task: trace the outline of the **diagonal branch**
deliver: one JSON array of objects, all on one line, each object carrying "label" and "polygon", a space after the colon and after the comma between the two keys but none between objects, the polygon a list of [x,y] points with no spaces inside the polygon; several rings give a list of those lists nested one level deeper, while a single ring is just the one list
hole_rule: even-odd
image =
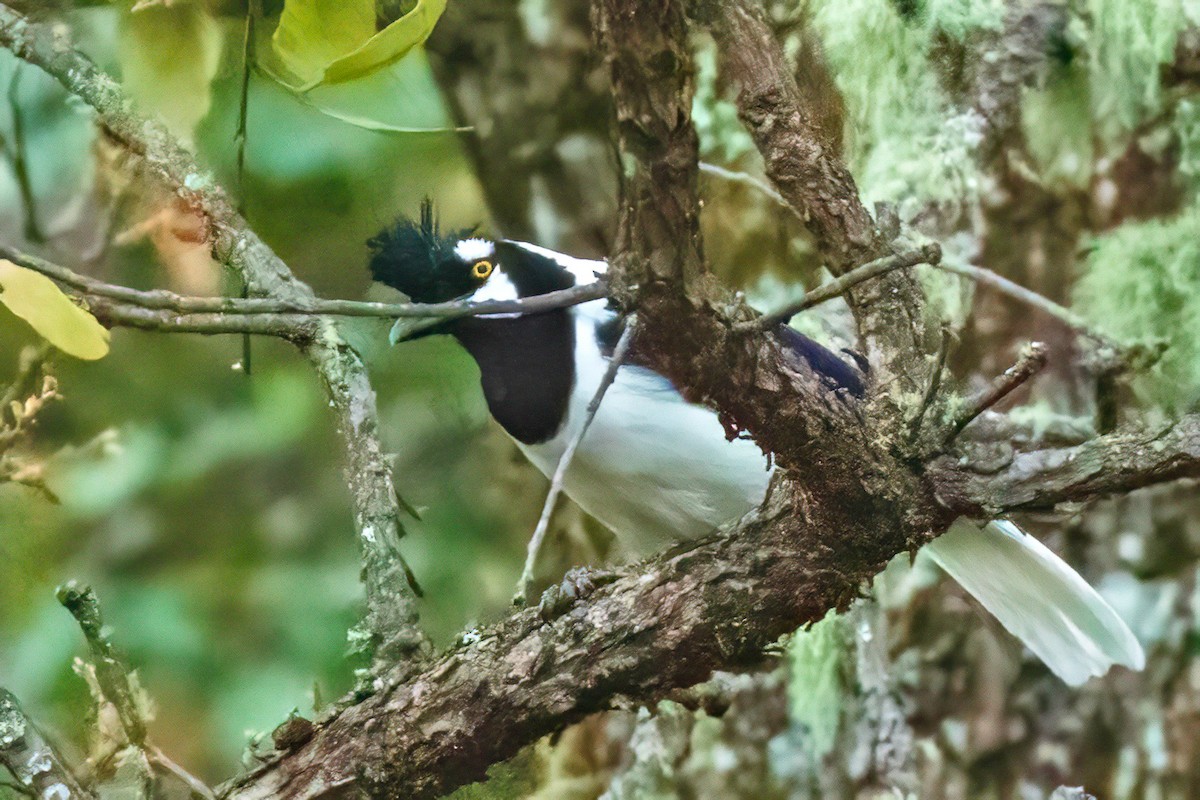
[{"label": "diagonal branch", "polygon": [[615,379],[617,372],[626,359],[636,331],[636,317],[630,317],[627,322],[613,351],[608,365],[592,398],[585,409],[583,421],[578,431],[569,442],[559,459],[551,480],[551,484],[533,535],[528,545],[526,559],[513,601],[514,605],[520,607],[527,604],[528,597],[533,585],[535,568],[558,498],[562,491],[565,477],[577,450],[596,415],[605,396]]},{"label": "diagonal branch", "polygon": [[[893,246],[879,230],[861,200],[851,174],[808,113],[809,107],[779,44],[766,21],[761,5],[753,0],[705,0],[692,11],[709,28],[716,42],[723,75],[738,89],[737,104],[739,115],[764,159],[767,176],[796,215],[812,231],[832,273],[839,277],[857,266],[891,255]],[[913,369],[913,355],[935,352],[939,337],[938,326],[924,313],[925,297],[916,276],[904,271],[894,271],[875,281],[864,283],[848,293],[847,300],[854,314],[864,349],[881,387],[893,387],[903,393],[917,397],[928,382],[923,368]]]},{"label": "diagonal branch", "polygon": [[940,261],[941,249],[937,244],[928,244],[921,247],[883,257],[857,267],[826,284],[819,286],[808,292],[799,300],[781,309],[766,314],[752,321],[735,325],[736,330],[749,331],[762,331],[774,329],[778,325],[788,323],[796,314],[845,294],[859,284],[884,275],[894,270],[907,268],[920,264],[936,264]]},{"label": "diagonal branch", "polygon": [[[93,108],[110,135],[142,159],[148,168],[207,220],[213,255],[220,262],[237,271],[255,296],[298,302],[312,299],[313,293],[246,224],[223,191],[164,126],[138,114],[117,83],[69,43],[61,26],[34,24],[8,6],[0,4],[0,45],[55,78],[65,89]],[[316,334],[301,345],[320,377],[334,409],[344,452],[347,481],[354,504],[356,526],[363,549],[369,627],[391,655],[410,653],[428,642],[418,623],[417,600],[397,545],[403,531],[391,467],[380,445],[375,397],[364,365],[330,321],[317,321]]]},{"label": "diagonal branch", "polygon": [[949,444],[973,421],[981,414],[994,406],[1044,368],[1047,362],[1047,347],[1039,342],[1032,342],[1023,349],[1016,363],[999,376],[975,397],[969,399],[949,425],[944,442]]}]

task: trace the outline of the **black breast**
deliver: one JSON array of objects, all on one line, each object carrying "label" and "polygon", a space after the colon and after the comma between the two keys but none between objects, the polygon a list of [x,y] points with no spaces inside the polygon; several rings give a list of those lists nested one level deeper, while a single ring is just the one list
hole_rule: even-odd
[{"label": "black breast", "polygon": [[481,371],[481,383],[490,412],[511,436],[526,444],[535,444],[552,439],[565,422],[568,404],[575,378],[573,320],[566,309],[514,318],[467,318],[454,323],[453,334],[475,359]]}]

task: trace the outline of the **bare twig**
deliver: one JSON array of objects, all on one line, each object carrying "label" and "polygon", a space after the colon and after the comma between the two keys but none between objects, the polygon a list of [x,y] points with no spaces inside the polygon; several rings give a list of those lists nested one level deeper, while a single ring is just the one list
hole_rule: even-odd
[{"label": "bare twig", "polygon": [[182,296],[165,290],[140,290],[106,283],[0,243],[0,256],[29,269],[36,271],[86,295],[119,301],[125,305],[145,309],[169,311],[181,317],[194,314],[247,315],[337,316],[352,317],[454,319],[462,317],[501,313],[538,313],[606,297],[606,284],[600,281],[518,300],[498,300],[477,302],[455,301],[433,304],[372,302],[308,297],[292,299]]},{"label": "bare twig", "polygon": [[748,186],[758,191],[779,205],[788,208],[788,203],[776,189],[767,182],[755,176],[745,172],[731,170],[712,163],[702,161],[697,164],[700,171],[728,181]]},{"label": "bare twig", "polygon": [[168,333],[193,333],[207,335],[230,334],[244,334],[270,336],[301,344],[312,340],[317,334],[320,317],[295,314],[251,314],[183,313],[162,309],[158,310],[118,303],[106,299],[84,295],[82,299],[90,312],[103,324],[109,327],[123,327]]},{"label": "bare twig", "polygon": [[94,796],[89,790],[82,786],[53,747],[25,715],[16,698],[8,691],[0,688],[0,763],[10,771],[19,784],[37,797],[59,800],[86,800]]},{"label": "bare twig", "polygon": [[14,68],[7,92],[7,96],[12,123],[12,146],[9,153],[25,215],[24,235],[29,242],[40,243],[46,240],[39,221],[36,196],[33,190],[28,167],[28,156],[25,135],[25,120],[18,101],[18,92],[22,70],[18,63]]},{"label": "bare twig", "polygon": [[795,315],[807,309],[843,295],[857,285],[895,270],[911,267],[921,263],[936,264],[941,258],[941,247],[935,243],[929,243],[917,248],[881,258],[860,266],[808,292],[799,300],[783,308],[752,320],[735,325],[735,330],[750,332],[769,330],[786,323]]},{"label": "bare twig", "polygon": [[1032,377],[1044,367],[1047,361],[1047,347],[1039,342],[1032,342],[1023,349],[1015,364],[994,380],[992,384],[968,401],[964,407],[949,426],[944,443],[949,444],[960,434],[962,430],[981,414],[993,406]]},{"label": "bare twig", "polygon": [[1101,344],[1123,351],[1129,349],[1094,329],[1079,315],[1038,293],[1021,286],[991,270],[968,264],[942,261],[933,265],[938,269],[965,277],[1009,296],[1021,302],[1034,307],[1060,320],[1077,332],[1090,338]]},{"label": "bare twig", "polygon": [[565,475],[577,450],[593,420],[607,391],[614,381],[618,370],[627,356],[636,330],[636,317],[632,316],[627,319],[625,327],[614,349],[610,360],[593,397],[586,408],[581,427],[568,443],[558,461],[540,517],[527,549],[527,555],[513,602],[516,606],[525,606],[534,580],[534,571],[558,498],[562,491]]},{"label": "bare twig", "polygon": [[191,792],[205,800],[215,800],[216,794],[208,785],[185,769],[165,754],[156,746],[150,745],[146,751],[152,765],[156,766],[176,778],[188,788]]},{"label": "bare twig", "polygon": [[[245,159],[248,129],[249,85],[255,57],[255,34],[256,20],[261,14],[261,0],[248,0],[246,12],[243,45],[243,55],[238,122],[235,134],[236,158],[236,189],[238,201],[238,213],[245,218],[246,212]],[[244,375],[249,376],[252,371],[252,348],[249,334],[243,334],[241,368]],[[242,284],[242,298],[249,298],[249,284],[243,279]]]}]

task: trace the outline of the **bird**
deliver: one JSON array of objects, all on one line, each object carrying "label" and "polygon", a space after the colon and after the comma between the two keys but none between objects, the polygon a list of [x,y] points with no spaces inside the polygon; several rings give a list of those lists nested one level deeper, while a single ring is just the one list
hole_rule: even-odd
[{"label": "bird", "polygon": [[[668,379],[634,357],[621,364],[563,478],[563,492],[610,530],[624,555],[642,558],[678,543],[711,533],[760,506],[771,478],[771,462],[752,440],[729,437],[715,410],[687,401]],[[476,362],[487,409],[531,463],[551,478],[564,451],[585,423],[587,409],[607,369],[625,322],[604,298],[539,313],[495,313],[446,320],[405,338],[451,335]],[[1142,670],[1145,655],[1136,637],[1112,607],[1067,562],[1007,519],[980,521],[961,518],[921,549],[1065,682],[1075,687],[1117,665]],[[475,229],[441,231],[430,202],[424,202],[416,219],[403,216],[368,241],[371,277],[419,303],[521,299],[603,280],[606,261],[574,257],[526,242],[477,236]],[[777,332],[787,350],[821,377],[823,389],[852,401],[863,396],[868,376],[860,359],[847,360],[783,324]]]}]

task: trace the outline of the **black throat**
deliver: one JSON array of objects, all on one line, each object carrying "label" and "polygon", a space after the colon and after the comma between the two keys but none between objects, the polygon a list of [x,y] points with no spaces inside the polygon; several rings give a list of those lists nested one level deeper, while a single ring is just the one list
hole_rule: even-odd
[{"label": "black throat", "polygon": [[490,412],[509,434],[522,443],[537,444],[553,438],[565,422],[570,396],[575,380],[573,318],[565,308],[555,311],[512,318],[467,318],[454,322],[451,332],[477,362],[481,373],[481,383]]}]

